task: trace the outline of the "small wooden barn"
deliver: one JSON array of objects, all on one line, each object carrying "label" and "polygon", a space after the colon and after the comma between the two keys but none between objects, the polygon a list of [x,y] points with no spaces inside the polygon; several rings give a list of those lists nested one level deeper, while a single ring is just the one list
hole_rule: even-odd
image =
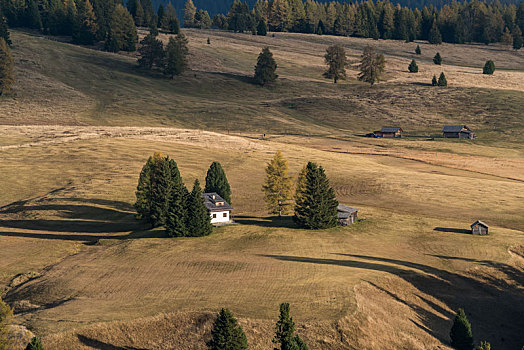
[{"label": "small wooden barn", "polygon": [[475,138],[475,133],[465,125],[445,125],[442,130],[444,138],[452,138],[471,139]]},{"label": "small wooden barn", "polygon": [[337,217],[339,225],[343,226],[347,226],[353,223],[357,220],[358,209],[354,208],[341,204],[339,204],[337,208]]},{"label": "small wooden barn", "polygon": [[489,226],[483,222],[479,220],[476,221],[476,222],[471,225],[471,228],[472,234],[481,235],[488,235]]},{"label": "small wooden barn", "polygon": [[382,127],[381,130],[373,132],[378,136],[381,137],[385,137],[398,138],[402,136],[403,129],[399,127]]}]

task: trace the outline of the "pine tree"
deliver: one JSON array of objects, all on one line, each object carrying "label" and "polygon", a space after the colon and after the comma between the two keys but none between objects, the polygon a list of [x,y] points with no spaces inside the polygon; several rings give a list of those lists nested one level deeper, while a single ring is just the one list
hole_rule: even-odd
[{"label": "pine tree", "polygon": [[310,229],[321,229],[333,227],[337,225],[337,210],[338,202],[326,176],[324,170],[321,166],[317,166],[315,163],[309,162],[307,166],[305,187],[300,194],[300,201],[296,201],[295,206],[295,215],[294,219],[296,223]]},{"label": "pine tree", "polygon": [[212,338],[208,345],[211,350],[247,350],[248,346],[247,339],[241,327],[231,312],[227,309],[222,308],[218,315],[211,332]]},{"label": "pine tree", "polygon": [[13,314],[13,309],[11,308],[0,299],[0,350],[8,350],[12,349],[11,347],[11,343],[9,335],[9,323]]},{"label": "pine tree", "polygon": [[441,44],[442,42],[442,37],[440,32],[437,26],[436,19],[435,21],[434,19],[433,24],[429,32],[428,39],[429,43],[434,44]]},{"label": "pine tree", "polygon": [[163,67],[164,52],[163,43],[155,37],[158,35],[158,29],[155,36],[155,31],[151,30],[149,34],[140,42],[141,45],[138,50],[140,56],[138,60],[138,65],[143,68],[151,69],[155,66],[159,67]]},{"label": "pine tree", "polygon": [[258,23],[256,30],[257,31],[257,35],[262,36],[266,36],[267,34],[267,27],[266,23],[262,18]]},{"label": "pine tree", "polygon": [[122,5],[118,4],[116,6],[111,19],[108,35],[108,39],[106,41],[106,50],[113,52],[117,52],[121,50],[126,51],[135,51],[138,38],[136,27],[133,19],[129,12]]},{"label": "pine tree", "polygon": [[3,38],[7,44],[8,46],[12,45],[12,43],[10,39],[10,34],[8,28],[7,22],[7,18],[4,16],[0,6],[0,38]]},{"label": "pine tree", "polygon": [[195,24],[195,15],[197,10],[192,0],[187,0],[185,4],[184,13],[184,27],[187,28],[193,27]]},{"label": "pine tree", "polygon": [[[301,170],[298,175],[295,187],[295,208],[305,206],[306,190],[307,172],[308,168],[306,163]],[[303,217],[297,217],[295,209],[295,214],[293,218],[296,224],[300,226],[305,226],[305,221]]]},{"label": "pine tree", "polygon": [[195,180],[193,188],[188,198],[187,209],[186,228],[189,236],[193,236],[193,237],[209,235],[212,231],[211,218],[207,210],[199,181]]},{"label": "pine tree", "polygon": [[231,204],[231,190],[225,172],[222,167],[220,163],[215,161],[211,165],[207,172],[206,177],[206,183],[204,191],[206,193],[217,193],[221,197],[228,203]]},{"label": "pine tree", "polygon": [[507,28],[509,27],[505,27],[504,32],[501,38],[501,43],[508,46],[512,46],[513,42],[513,38],[509,29]]},{"label": "pine tree", "polygon": [[324,57],[325,64],[329,67],[323,74],[323,76],[329,79],[333,79],[335,85],[339,79],[346,80],[346,70],[345,70],[347,63],[346,55],[345,51],[343,47],[339,45],[334,45],[327,48]]},{"label": "pine tree", "polygon": [[447,85],[447,81],[444,73],[442,72],[439,77],[438,79],[438,83],[437,85],[442,87],[446,87]]},{"label": "pine tree", "polygon": [[[175,162],[166,157],[154,165],[151,173],[150,188],[151,188],[150,195],[151,201],[149,218],[153,227],[157,227],[166,224],[166,218],[170,204],[170,199],[174,184],[174,178],[178,178],[180,177],[176,163],[173,165],[169,163]],[[173,170],[177,172],[173,175]]]},{"label": "pine tree", "polygon": [[167,234],[172,237],[186,237],[190,235],[187,227],[188,219],[188,204],[190,195],[187,190],[180,176],[176,177],[173,177],[172,185],[168,207],[166,217],[166,224],[165,226]]},{"label": "pine tree", "polygon": [[140,1],[138,1],[136,5],[136,9],[134,17],[134,21],[136,25],[137,26],[143,26],[146,21],[145,20],[145,14],[142,6]]},{"label": "pine tree", "polygon": [[493,61],[491,60],[487,60],[483,68],[483,74],[486,74],[491,75],[494,73],[495,69],[495,65]]},{"label": "pine tree", "polygon": [[412,73],[417,73],[418,71],[418,66],[415,60],[413,58],[409,66],[408,67],[409,72]]},{"label": "pine tree", "polygon": [[188,67],[187,54],[188,56],[187,40],[183,33],[178,33],[175,38],[170,37],[168,44],[166,48],[164,70],[165,74],[169,76],[172,80],[175,75],[179,75],[186,71]]},{"label": "pine tree", "polygon": [[273,55],[270,51],[268,47],[265,47],[259,55],[257,61],[255,68],[254,78],[255,82],[263,86],[268,83],[274,82],[278,76],[276,73],[277,65],[273,57]]},{"label": "pine tree", "polygon": [[479,346],[476,347],[475,350],[491,350],[491,344],[489,342],[485,341],[481,341]]},{"label": "pine tree", "polygon": [[157,12],[157,22],[156,24],[157,28],[161,28],[163,19],[165,15],[165,10],[163,4],[159,4],[159,6]]},{"label": "pine tree", "polygon": [[12,86],[14,83],[14,74],[13,76],[14,61],[10,51],[9,47],[4,39],[0,37],[0,96],[10,91]]},{"label": "pine tree", "polygon": [[418,56],[419,55],[421,54],[421,50],[419,45],[418,44],[415,50],[415,52]]},{"label": "pine tree", "polygon": [[280,344],[280,350],[308,350],[308,347],[298,335],[294,335],[295,329],[295,324],[292,317],[290,317],[290,307],[289,303],[281,303],[280,306],[280,312],[279,319],[276,324],[275,329],[275,336],[272,343]]},{"label": "pine tree", "polygon": [[518,26],[515,26],[513,30],[513,47],[515,50],[519,50],[523,45],[522,31],[521,30]]},{"label": "pine tree", "polygon": [[180,30],[180,24],[178,18],[178,17],[174,8],[171,4],[171,2],[169,2],[165,10],[165,14],[161,22],[161,28],[174,34],[179,34]]},{"label": "pine tree", "polygon": [[359,67],[360,71],[358,78],[361,81],[368,82],[372,86],[376,82],[380,81],[382,73],[384,72],[385,66],[385,60],[383,54],[376,54],[376,48],[370,45],[366,46],[362,55],[361,63]]},{"label": "pine tree", "polygon": [[452,347],[457,350],[473,350],[473,337],[470,324],[465,314],[464,309],[460,308],[457,313],[455,318],[450,332],[451,344]]},{"label": "pine tree", "polygon": [[127,0],[126,5],[126,7],[131,15],[134,17],[136,16],[137,8],[139,1],[137,0]]},{"label": "pine tree", "polygon": [[265,194],[264,199],[266,203],[266,206],[270,214],[277,214],[280,216],[289,214],[292,204],[292,179],[288,174],[289,169],[287,160],[283,157],[282,152],[278,150],[272,160],[268,164],[266,168],[266,179],[263,188]]},{"label": "pine tree", "polygon": [[93,8],[89,0],[79,0],[77,3],[77,16],[74,23],[72,36],[73,42],[77,44],[92,45],[95,40],[97,31],[97,27],[94,13]]},{"label": "pine tree", "polygon": [[152,190],[151,177],[152,173],[159,162],[163,161],[164,157],[161,153],[156,153],[151,157],[149,158],[143,167],[140,174],[136,194],[136,201],[134,206],[137,211],[137,218],[147,220],[145,221],[151,222],[150,216],[151,210],[151,196]]},{"label": "pine tree", "polygon": [[40,13],[38,6],[38,2],[35,0],[28,0],[28,4],[26,9],[25,18],[26,25],[30,28],[40,30],[42,29],[42,21]]},{"label": "pine tree", "polygon": [[435,74],[432,79],[432,86],[437,86],[438,84],[437,78]]},{"label": "pine tree", "polygon": [[437,52],[433,59],[434,64],[441,65],[442,61],[442,60],[441,56],[439,52]]},{"label": "pine tree", "polygon": [[29,343],[25,349],[26,350],[44,350],[44,348],[39,338],[35,336],[35,337],[32,338],[30,343]]}]

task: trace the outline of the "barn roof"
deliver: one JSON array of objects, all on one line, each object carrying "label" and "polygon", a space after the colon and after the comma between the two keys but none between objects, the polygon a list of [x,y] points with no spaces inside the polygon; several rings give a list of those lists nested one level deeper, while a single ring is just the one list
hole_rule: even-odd
[{"label": "barn roof", "polygon": [[442,130],[442,132],[451,133],[457,132],[457,133],[463,130],[463,129],[470,130],[466,125],[445,125]]},{"label": "barn roof", "polygon": [[477,225],[480,225],[485,227],[488,228],[489,226],[485,223],[479,220],[478,220],[470,226],[472,228]]},{"label": "barn roof", "polygon": [[[205,205],[208,210],[211,211],[229,211],[234,209],[220,196],[216,193],[212,192],[214,193],[204,193],[203,196],[205,201]],[[223,203],[223,205],[217,205],[217,203]]]},{"label": "barn roof", "polygon": [[382,127],[380,131],[380,132],[385,133],[395,133],[399,131],[403,131],[402,128],[398,127]]},{"label": "barn roof", "polygon": [[339,204],[337,208],[338,213],[339,212],[343,212],[348,213],[350,214],[354,212],[358,212],[358,209],[354,208],[341,204]]}]

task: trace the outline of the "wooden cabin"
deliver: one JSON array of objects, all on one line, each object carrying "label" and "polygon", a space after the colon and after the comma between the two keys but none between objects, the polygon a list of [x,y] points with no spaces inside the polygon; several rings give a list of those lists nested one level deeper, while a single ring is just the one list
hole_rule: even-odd
[{"label": "wooden cabin", "polygon": [[475,133],[469,129],[466,125],[445,125],[442,130],[444,138],[451,138],[470,139],[474,139],[475,137]]},{"label": "wooden cabin", "polygon": [[471,225],[471,228],[472,234],[481,235],[488,235],[489,226],[483,222],[479,220],[476,221],[476,222]]},{"label": "wooden cabin", "polygon": [[354,208],[341,204],[339,204],[337,208],[337,214],[338,224],[342,226],[347,226],[353,223],[358,219],[357,215],[358,213],[358,209]]},{"label": "wooden cabin", "polygon": [[373,132],[378,136],[383,137],[400,138],[402,135],[403,129],[399,127],[382,127],[381,130]]}]

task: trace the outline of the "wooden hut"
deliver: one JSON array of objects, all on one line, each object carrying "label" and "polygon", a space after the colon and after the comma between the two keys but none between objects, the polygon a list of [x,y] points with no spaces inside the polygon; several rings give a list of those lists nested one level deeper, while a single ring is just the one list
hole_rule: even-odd
[{"label": "wooden hut", "polygon": [[442,130],[444,138],[453,138],[470,139],[474,139],[475,137],[475,133],[465,125],[445,125]]},{"label": "wooden hut", "polygon": [[488,235],[488,232],[489,226],[483,222],[479,220],[476,221],[476,222],[471,225],[471,228],[472,234],[481,235]]},{"label": "wooden hut", "polygon": [[343,226],[347,226],[353,223],[357,220],[358,209],[354,208],[341,204],[339,204],[337,208],[337,217],[339,225]]},{"label": "wooden hut", "polygon": [[399,127],[382,127],[381,130],[377,131],[374,132],[376,136],[383,137],[400,138],[402,135],[403,129]]}]

